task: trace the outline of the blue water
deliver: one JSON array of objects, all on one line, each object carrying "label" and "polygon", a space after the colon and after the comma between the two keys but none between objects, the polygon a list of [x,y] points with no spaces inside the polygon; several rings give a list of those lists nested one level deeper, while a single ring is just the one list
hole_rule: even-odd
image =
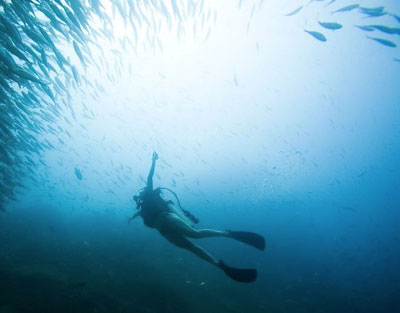
[{"label": "blue water", "polygon": [[[30,156],[32,163],[22,163],[24,188],[15,186],[16,199],[5,204],[5,212],[0,212],[0,313],[31,312],[165,312],[193,313],[330,312],[400,312],[400,212],[400,87],[400,48],[391,48],[366,36],[383,39],[400,45],[400,36],[359,30],[355,25],[383,25],[399,29],[400,24],[392,14],[400,15],[400,5],[395,1],[360,1],[361,6],[371,8],[385,6],[386,15],[366,18],[357,8],[348,12],[330,13],[352,3],[338,0],[325,7],[326,1],[243,1],[203,2],[203,15],[189,17],[180,24],[176,15],[170,14],[171,30],[164,23],[154,36],[152,32],[160,13],[142,25],[134,49],[122,49],[118,42],[100,41],[105,57],[91,45],[96,61],[84,69],[70,46],[60,44],[61,52],[75,61],[81,75],[94,85],[83,84],[69,90],[72,109],[62,105],[55,122],[44,124],[47,131],[33,134],[38,141],[52,143],[39,154],[28,154],[29,137],[16,153]],[[258,268],[257,282],[243,285],[230,279],[220,270],[168,242],[156,230],[145,227],[140,217],[128,224],[128,218],[136,211],[132,198],[145,184],[154,150],[160,154],[153,185],[173,188],[178,194],[182,205],[200,219],[197,228],[245,230],[259,233],[266,237],[267,247],[263,252],[228,238],[196,239],[197,244],[232,266]],[[115,23],[111,33],[116,37],[125,35],[123,19],[110,8],[108,13]],[[343,28],[333,31],[319,26],[318,21],[341,23]],[[320,41],[303,30],[322,32],[328,41]],[[144,2],[136,1],[138,5],[148,14]],[[284,16],[301,6],[301,10],[291,16]],[[11,155],[16,147],[4,145]],[[98,21],[91,19],[92,27],[97,30]],[[172,199],[166,191],[165,198]]]}]

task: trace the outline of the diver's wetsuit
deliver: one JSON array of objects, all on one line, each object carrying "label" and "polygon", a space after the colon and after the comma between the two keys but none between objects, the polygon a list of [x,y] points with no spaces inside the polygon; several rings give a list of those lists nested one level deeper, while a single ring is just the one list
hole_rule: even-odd
[{"label": "diver's wetsuit", "polygon": [[159,217],[164,214],[172,212],[172,209],[168,206],[168,202],[162,199],[157,191],[150,190],[147,188],[145,189],[143,197],[140,202],[141,213],[140,214],[143,219],[145,225],[152,228],[155,228]]}]

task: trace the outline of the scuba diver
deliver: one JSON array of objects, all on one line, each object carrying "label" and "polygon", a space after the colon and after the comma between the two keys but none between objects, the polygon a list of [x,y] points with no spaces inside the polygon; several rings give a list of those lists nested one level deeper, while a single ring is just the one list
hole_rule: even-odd
[{"label": "scuba diver", "polygon": [[[157,153],[153,151],[151,168],[147,180],[147,186],[141,189],[139,195],[133,197],[137,205],[137,211],[129,218],[129,222],[141,215],[145,225],[151,228],[155,228],[169,241],[178,247],[186,249],[190,251],[202,259],[220,268],[231,278],[236,281],[243,282],[252,282],[256,280],[257,276],[257,269],[241,269],[233,268],[227,265],[221,260],[219,261],[202,248],[192,243],[186,238],[191,238],[195,239],[209,237],[225,237],[232,238],[252,246],[261,250],[265,250],[265,239],[260,235],[251,232],[233,231],[228,230],[224,231],[208,229],[197,229],[192,226],[190,222],[198,223],[198,220],[189,212],[181,207],[179,200],[175,193],[170,189],[162,187],[153,189],[153,178],[158,157]],[[184,216],[173,206],[173,202],[164,200],[161,196],[161,190],[167,190],[173,193]]]}]

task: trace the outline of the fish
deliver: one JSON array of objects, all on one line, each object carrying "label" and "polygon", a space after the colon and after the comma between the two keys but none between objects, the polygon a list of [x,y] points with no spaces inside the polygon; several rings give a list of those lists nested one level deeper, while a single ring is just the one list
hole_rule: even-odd
[{"label": "fish", "polygon": [[83,177],[81,172],[77,167],[76,169],[75,167],[74,172],[76,176],[79,180],[82,180]]},{"label": "fish", "polygon": [[364,31],[368,31],[369,32],[374,31],[374,28],[370,27],[371,26],[358,25],[354,25],[354,27],[356,27]]},{"label": "fish", "polygon": [[342,12],[348,12],[353,10],[359,7],[359,4],[352,4],[354,5],[349,5],[341,8],[337,10],[332,12],[331,14]]},{"label": "fish", "polygon": [[72,11],[77,18],[77,19],[82,27],[87,30],[88,29],[87,16],[88,14],[84,7],[83,7],[81,2],[77,0],[70,0],[70,6],[72,10]]},{"label": "fish", "polygon": [[45,94],[54,102],[52,103],[56,103],[56,100],[52,91],[47,85],[40,85],[40,87]]},{"label": "fish", "polygon": [[315,38],[320,41],[325,42],[328,40],[326,38],[322,33],[315,31],[303,30],[308,33]]},{"label": "fish", "polygon": [[29,28],[25,27],[23,27],[24,32],[26,36],[27,36],[32,40],[37,43],[39,43],[42,45],[47,45],[47,43],[45,39],[44,39],[40,33],[34,31]]},{"label": "fish", "polygon": [[363,7],[359,7],[360,12],[363,13],[368,13],[366,14],[375,13],[379,13],[384,11],[384,6],[380,6],[380,7],[369,8]]},{"label": "fish", "polygon": [[364,170],[364,171],[357,175],[357,177],[361,177],[365,175],[367,172],[367,170]]},{"label": "fish", "polygon": [[325,7],[329,6],[330,5],[336,1],[337,0],[331,0],[330,2],[325,5]]},{"label": "fish", "polygon": [[400,62],[400,58],[393,58],[394,61],[399,62]]},{"label": "fish", "polygon": [[79,86],[80,84],[80,77],[78,72],[75,66],[71,65],[71,70],[73,74],[74,79]]},{"label": "fish", "polygon": [[58,27],[58,20],[54,14],[45,6],[37,6],[37,9],[43,13],[50,21],[53,25],[54,27]]},{"label": "fish", "polygon": [[321,21],[317,22],[323,27],[327,29],[333,30],[337,30],[342,28],[343,26],[341,24],[333,22],[319,22]]},{"label": "fish", "polygon": [[360,14],[361,13],[367,15],[369,16],[367,17],[377,17],[382,16],[387,14],[387,12],[384,12],[384,6],[380,6],[380,7],[371,8],[359,7]]},{"label": "fish", "polygon": [[79,48],[78,43],[77,45],[76,41],[73,41],[73,47],[83,66],[86,67],[85,59],[84,58],[82,53]]},{"label": "fish", "polygon": [[9,68],[12,68],[17,67],[17,64],[14,60],[10,53],[5,49],[0,47],[0,61]]},{"label": "fish", "polygon": [[388,14],[387,13],[387,12],[383,12],[379,13],[375,13],[367,14],[369,16],[363,17],[366,18],[380,17]]},{"label": "fish", "polygon": [[50,8],[58,18],[66,24],[69,25],[70,22],[69,21],[64,12],[54,3],[50,1],[48,1],[48,4]]},{"label": "fish", "polygon": [[308,4],[306,5],[308,6],[313,2],[322,2],[326,0],[310,0]]},{"label": "fish", "polygon": [[26,61],[24,62],[29,63],[30,62],[25,55],[22,49],[19,49],[8,36],[3,36],[2,39],[2,43],[4,47],[5,48],[12,54],[19,58],[22,61]]},{"label": "fish", "polygon": [[385,46],[393,48],[395,48],[398,46],[393,42],[385,39],[373,37],[367,36],[367,38],[371,39]]},{"label": "fish", "polygon": [[303,7],[304,6],[301,6],[291,12],[285,15],[286,16],[292,16],[298,13]]},{"label": "fish", "polygon": [[[30,72],[24,69],[20,68],[14,68],[9,70],[17,75],[17,76],[29,81],[44,85],[48,84],[48,82],[46,82],[43,80],[42,80]],[[18,82],[17,80],[16,82]]]},{"label": "fish", "polygon": [[384,33],[391,34],[393,34],[400,35],[400,28],[394,28],[382,25],[370,25],[366,26],[380,31]]},{"label": "fish", "polygon": [[0,21],[8,35],[11,37],[15,44],[22,44],[22,38],[20,33],[17,28],[2,15],[0,15]]},{"label": "fish", "polygon": [[390,16],[394,17],[399,24],[400,22],[400,16],[399,16],[395,14],[390,14]]}]

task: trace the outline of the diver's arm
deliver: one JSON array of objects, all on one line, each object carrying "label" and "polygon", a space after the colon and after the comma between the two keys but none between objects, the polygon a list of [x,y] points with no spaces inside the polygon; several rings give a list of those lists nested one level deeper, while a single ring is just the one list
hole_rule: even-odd
[{"label": "diver's arm", "polygon": [[147,180],[147,189],[149,190],[153,190],[153,176],[154,176],[156,160],[158,159],[158,154],[155,152],[153,152],[152,159],[152,163],[151,167]]},{"label": "diver's arm", "polygon": [[129,223],[134,219],[141,214],[141,209],[140,209],[135,213],[128,219],[128,223]]}]

